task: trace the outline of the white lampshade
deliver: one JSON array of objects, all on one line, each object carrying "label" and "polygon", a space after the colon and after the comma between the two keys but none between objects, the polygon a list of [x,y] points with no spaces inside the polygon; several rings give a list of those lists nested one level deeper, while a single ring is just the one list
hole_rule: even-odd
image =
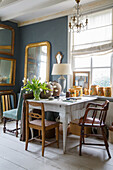
[{"label": "white lampshade", "polygon": [[72,74],[71,65],[67,63],[63,64],[63,63],[59,64],[54,64],[53,67],[52,71],[52,75],[68,75]]}]

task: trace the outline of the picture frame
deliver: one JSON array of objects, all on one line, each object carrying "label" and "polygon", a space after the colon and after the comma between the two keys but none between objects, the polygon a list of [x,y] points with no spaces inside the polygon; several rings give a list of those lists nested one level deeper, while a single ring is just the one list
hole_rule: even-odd
[{"label": "picture frame", "polygon": [[15,59],[11,59],[2,57],[0,57],[0,86],[14,86],[15,85],[15,81],[16,67],[16,60]]},{"label": "picture frame", "polygon": [[84,88],[89,89],[89,80],[90,72],[73,72],[73,86],[79,86],[83,87],[83,90]]}]

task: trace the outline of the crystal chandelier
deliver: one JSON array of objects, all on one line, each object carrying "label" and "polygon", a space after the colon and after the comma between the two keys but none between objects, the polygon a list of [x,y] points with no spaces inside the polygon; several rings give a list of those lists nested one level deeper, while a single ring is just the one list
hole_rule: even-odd
[{"label": "crystal chandelier", "polygon": [[86,29],[88,24],[88,20],[86,17],[86,20],[84,24],[83,25],[82,18],[82,14],[80,14],[80,4],[79,6],[80,0],[75,0],[77,4],[76,7],[76,11],[75,15],[71,17],[71,21],[69,23],[69,29],[75,31],[79,32],[86,27]]}]

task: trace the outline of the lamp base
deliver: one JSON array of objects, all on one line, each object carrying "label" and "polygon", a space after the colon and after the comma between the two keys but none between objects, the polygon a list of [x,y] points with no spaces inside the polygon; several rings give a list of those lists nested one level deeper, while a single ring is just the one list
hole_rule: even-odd
[{"label": "lamp base", "polygon": [[66,78],[65,77],[61,75],[58,79],[58,83],[60,84],[62,88],[61,93],[60,95],[63,96],[65,95],[64,91],[66,86]]}]

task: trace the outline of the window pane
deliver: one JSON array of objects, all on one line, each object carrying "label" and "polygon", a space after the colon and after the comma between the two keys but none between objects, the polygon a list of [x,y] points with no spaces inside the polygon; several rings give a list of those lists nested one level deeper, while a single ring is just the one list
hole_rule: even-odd
[{"label": "window pane", "polygon": [[106,66],[110,67],[111,63],[111,53],[109,54],[97,56],[93,56],[92,59],[92,66],[95,67],[108,67]]},{"label": "window pane", "polygon": [[91,58],[89,57],[82,57],[84,58],[80,57],[82,58],[74,58],[74,63],[73,64],[74,68],[83,68],[88,67],[86,68],[90,67],[91,63]]},{"label": "window pane", "polygon": [[99,68],[101,69],[93,69],[92,74],[92,84],[94,85],[98,85],[102,87],[105,87],[110,86],[110,68],[106,68],[105,70],[105,68],[103,69]]}]

